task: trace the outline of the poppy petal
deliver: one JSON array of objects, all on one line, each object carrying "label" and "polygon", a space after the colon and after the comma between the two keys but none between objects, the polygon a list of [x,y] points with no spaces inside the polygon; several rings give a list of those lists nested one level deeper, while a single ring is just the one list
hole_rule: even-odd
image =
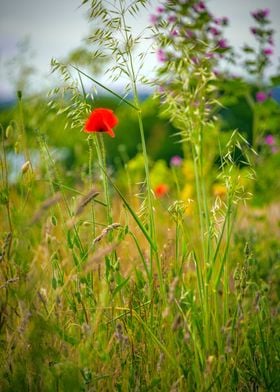
[{"label": "poppy petal", "polygon": [[105,108],[95,108],[91,113],[85,124],[84,132],[103,132],[108,133],[111,137],[115,137],[115,134],[112,128],[118,124],[118,119],[115,115],[112,110]]},{"label": "poppy petal", "polygon": [[110,136],[114,138],[115,136],[115,134],[113,130],[106,121],[105,123],[104,121],[103,127],[104,125],[104,132],[108,133]]}]

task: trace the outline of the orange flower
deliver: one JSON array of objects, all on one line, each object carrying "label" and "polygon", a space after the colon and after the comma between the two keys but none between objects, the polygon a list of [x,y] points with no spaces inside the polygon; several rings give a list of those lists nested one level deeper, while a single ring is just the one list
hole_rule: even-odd
[{"label": "orange flower", "polygon": [[103,132],[107,133],[112,137],[116,137],[112,128],[118,124],[118,119],[115,115],[112,110],[105,108],[95,108],[91,113],[85,124],[85,126],[84,131],[89,133],[96,132]]},{"label": "orange flower", "polygon": [[167,193],[169,189],[169,187],[165,184],[159,184],[154,190],[155,196],[159,198],[165,196]]}]

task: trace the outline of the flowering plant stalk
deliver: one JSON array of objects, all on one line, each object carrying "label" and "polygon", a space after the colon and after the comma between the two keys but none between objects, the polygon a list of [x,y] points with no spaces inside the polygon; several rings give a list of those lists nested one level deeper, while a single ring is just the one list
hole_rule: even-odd
[{"label": "flowering plant stalk", "polygon": [[[104,173],[106,166],[106,156],[104,144],[103,137],[102,133],[108,133],[111,137],[115,137],[113,127],[117,125],[118,119],[111,110],[104,108],[97,108],[92,111],[87,121],[86,122],[84,130],[89,133],[95,133],[93,141],[95,145],[98,158],[98,162],[102,170],[102,175],[105,198],[107,206],[107,224],[110,225],[113,223],[112,216],[112,211],[109,193],[108,183],[107,178]],[[91,159],[92,153],[91,148],[92,144],[91,137],[88,141],[90,149],[89,154],[89,159],[90,173],[92,176]]]},{"label": "flowering plant stalk", "polygon": [[[224,344],[219,335],[220,329],[228,322],[229,280],[230,272],[229,255],[237,204],[248,197],[240,183],[240,176],[234,174],[236,164],[234,160],[236,149],[240,149],[246,158],[246,165],[250,166],[249,153],[249,146],[245,139],[235,132],[229,141],[225,151],[221,151],[218,142],[216,148],[221,160],[220,175],[226,187],[226,199],[222,201],[218,198],[212,206],[209,194],[209,181],[207,181],[207,151],[205,147],[205,139],[210,134],[218,140],[216,128],[216,119],[214,115],[218,106],[218,93],[214,68],[218,63],[220,58],[230,54],[231,49],[222,36],[221,27],[227,25],[227,18],[214,18],[203,1],[182,2],[168,1],[153,22],[156,41],[158,58],[161,63],[155,85],[159,85],[158,99],[161,101],[164,112],[178,130],[178,136],[183,147],[185,158],[192,158],[194,170],[196,194],[196,206],[199,219],[200,241],[199,246],[192,248],[191,253],[196,267],[198,296],[202,315],[202,328],[199,333],[194,325],[192,331],[195,336],[200,335],[201,348],[204,353],[213,351],[213,342],[217,341],[219,353],[222,353]],[[180,233],[176,224],[176,234]],[[223,296],[217,295],[220,289]]]},{"label": "flowering plant stalk", "polygon": [[257,44],[257,52],[251,45],[244,45],[243,50],[246,57],[244,63],[246,69],[249,75],[256,81],[258,90],[253,98],[248,93],[246,97],[253,114],[252,134],[252,138],[251,142],[253,149],[257,150],[257,148],[262,136],[262,131],[260,128],[261,123],[260,118],[260,105],[270,98],[265,85],[267,84],[266,80],[269,67],[272,63],[271,60],[274,50],[274,31],[271,27],[271,22],[269,18],[270,10],[267,8],[264,9],[258,9],[251,13],[251,15],[255,23],[256,24],[250,28],[251,32],[254,37]]}]

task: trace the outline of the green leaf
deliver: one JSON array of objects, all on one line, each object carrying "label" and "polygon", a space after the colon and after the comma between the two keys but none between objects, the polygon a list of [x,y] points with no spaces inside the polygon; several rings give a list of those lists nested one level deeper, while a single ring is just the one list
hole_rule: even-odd
[{"label": "green leaf", "polygon": [[52,288],[55,290],[57,287],[57,282],[56,278],[53,277],[52,280]]},{"label": "green leaf", "polygon": [[116,296],[116,295],[128,282],[130,278],[129,276],[128,278],[123,280],[114,290],[112,295],[113,297]]},{"label": "green leaf", "polygon": [[72,248],[73,250],[74,244],[71,237],[71,232],[72,231],[68,230],[67,235],[67,240],[68,246],[71,250]]},{"label": "green leaf", "polygon": [[80,267],[80,261],[76,254],[73,252],[72,251],[73,260],[76,267]]}]

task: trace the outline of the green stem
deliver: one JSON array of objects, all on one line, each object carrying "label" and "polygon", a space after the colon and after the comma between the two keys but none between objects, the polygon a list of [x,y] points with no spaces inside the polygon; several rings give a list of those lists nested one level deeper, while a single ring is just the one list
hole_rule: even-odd
[{"label": "green stem", "polygon": [[176,222],[176,226],[175,241],[175,275],[178,276],[179,276],[179,267],[178,269],[179,263],[179,240],[180,230],[178,222]]},{"label": "green stem", "polygon": [[112,210],[110,198],[109,189],[107,178],[107,176],[103,173],[106,169],[106,153],[104,144],[103,135],[101,134],[96,136],[100,136],[99,142],[100,150],[100,155],[101,161],[100,163],[104,170],[102,173],[103,185],[105,194],[105,198],[107,206],[107,221],[110,226],[113,222],[112,215]]},{"label": "green stem", "polygon": [[204,243],[206,242],[205,251],[206,258],[205,261],[206,264],[209,263],[210,255],[210,238],[209,233],[210,223],[208,207],[207,202],[207,197],[205,184],[204,167],[204,158],[203,160],[204,155],[203,130],[203,126],[201,126],[200,129],[199,141],[200,141],[199,167],[200,177],[201,187],[201,191],[203,207],[203,215],[205,222],[205,231],[204,235],[207,231],[207,239]]},{"label": "green stem", "polygon": [[[107,219],[107,223],[109,226],[112,222],[112,219],[111,206],[108,188],[108,182],[106,174],[106,162],[104,143],[101,135],[96,134],[95,136],[94,134],[94,143],[97,155],[98,163],[101,170],[102,181],[103,185],[103,189],[105,197],[106,209]],[[99,138],[100,135],[100,140]]]},{"label": "green stem", "polygon": [[221,279],[222,274],[224,270],[225,263],[227,262],[228,254],[230,246],[230,242],[236,217],[237,211],[237,209],[235,209],[234,214],[232,219],[230,219],[230,213],[231,215],[232,211],[229,212],[229,216],[226,227],[227,227],[227,234],[225,250],[222,260],[219,272],[218,271],[218,275],[215,281],[215,287],[218,288],[219,283]]},{"label": "green stem", "polygon": [[180,196],[181,190],[180,192],[180,187],[177,174],[176,168],[172,167],[171,168],[171,169],[173,177],[176,187],[178,200],[180,200]]},{"label": "green stem", "polygon": [[198,161],[198,155],[195,150],[195,147],[192,142],[192,152],[194,167],[195,181],[196,187],[197,203],[199,215],[200,227],[201,243],[203,255],[203,264],[205,263],[206,259],[206,255],[204,241],[205,243],[204,232],[205,234],[204,228],[204,224],[203,211],[201,195],[201,184],[199,172]]},{"label": "green stem", "polygon": [[22,103],[22,95],[21,91],[18,91],[17,96],[18,94],[18,98],[19,118],[19,124],[20,134],[22,139],[24,156],[25,157],[25,161],[29,161],[32,173],[33,173],[33,169],[32,164],[30,157],[29,151],[27,147],[27,140],[24,122],[23,108]]},{"label": "green stem", "polygon": [[[89,179],[90,187],[92,187],[94,186],[93,179],[93,148],[94,144],[92,136],[93,135],[89,135],[88,139],[89,153]],[[91,204],[92,218],[93,236],[95,239],[96,235],[95,214],[94,201],[92,199]]]}]

